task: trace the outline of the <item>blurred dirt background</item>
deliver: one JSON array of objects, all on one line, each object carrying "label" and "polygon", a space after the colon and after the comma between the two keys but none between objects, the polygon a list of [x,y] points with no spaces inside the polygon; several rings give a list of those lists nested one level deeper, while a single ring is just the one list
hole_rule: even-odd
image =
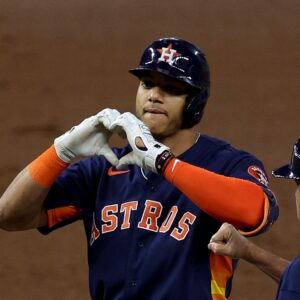
[{"label": "blurred dirt background", "polygon": [[[285,163],[289,160],[293,143],[300,134],[299,127],[300,97],[300,2],[296,0],[211,0],[170,1],[120,0],[101,1],[97,0],[0,0],[0,154],[0,193],[22,168],[50,145],[56,137],[86,117],[106,107],[114,107],[122,111],[133,111],[137,80],[126,72],[138,63],[141,52],[154,39],[166,36],[178,36],[192,41],[206,52],[211,67],[212,91],[203,121],[199,127],[200,131],[229,141],[237,147],[250,151],[264,162],[269,176],[272,169]],[[85,239],[82,224],[76,223],[45,237],[34,231],[11,233],[0,231],[0,299],[6,300],[49,299],[89,299]],[[254,239],[258,244],[288,259],[295,257],[299,250],[299,225],[296,219],[294,196],[294,183],[270,178],[271,186],[277,196],[281,211],[278,221],[268,233]],[[276,292],[276,284],[251,265],[241,262],[234,280],[231,300],[274,299]],[[116,139],[111,142],[117,145],[123,143]]]}]

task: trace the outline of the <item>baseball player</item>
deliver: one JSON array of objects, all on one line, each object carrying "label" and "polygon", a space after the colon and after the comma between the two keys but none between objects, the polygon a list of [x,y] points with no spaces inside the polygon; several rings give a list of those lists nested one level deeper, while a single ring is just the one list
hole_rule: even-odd
[{"label": "baseball player", "polygon": [[[300,288],[299,284],[300,272],[300,255],[291,262],[277,256],[270,252],[259,247],[244,237],[230,224],[224,223],[215,235],[213,235],[208,246],[209,249],[220,255],[227,255],[231,257],[243,259],[255,265],[280,284],[279,285],[276,300],[300,300]],[[300,139],[298,139],[294,145],[290,164],[279,168],[273,171],[272,173],[274,177],[291,179],[295,180],[297,185],[295,194],[296,200],[297,217],[300,221]]]},{"label": "baseball player", "polygon": [[[258,234],[268,229],[278,216],[278,206],[268,184],[262,163],[250,153],[236,149],[224,141],[199,133],[193,128],[201,119],[210,91],[209,67],[204,53],[190,42],[175,38],[163,38],[154,41],[145,49],[138,66],[129,71],[139,79],[136,98],[136,115],[127,112],[122,114],[114,109],[105,109],[85,120],[55,140],[53,145],[32,162],[16,177],[2,197],[0,203],[1,227],[8,230],[20,230],[36,228],[45,234],[77,220],[83,221],[88,243],[89,282],[92,299],[184,299],[221,300],[229,297],[236,261],[209,251],[206,246],[211,236],[225,221],[233,224],[248,236]],[[112,134],[119,134],[128,140],[128,145],[123,148],[110,148],[108,143]]]}]

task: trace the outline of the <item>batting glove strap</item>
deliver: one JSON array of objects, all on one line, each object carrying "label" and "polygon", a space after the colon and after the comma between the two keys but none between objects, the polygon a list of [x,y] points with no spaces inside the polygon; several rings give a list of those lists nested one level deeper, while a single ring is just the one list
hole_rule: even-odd
[{"label": "batting glove strap", "polygon": [[158,156],[157,157],[155,162],[155,166],[158,174],[163,175],[164,171],[171,160],[171,159],[175,157],[170,150],[166,150],[163,152]]}]

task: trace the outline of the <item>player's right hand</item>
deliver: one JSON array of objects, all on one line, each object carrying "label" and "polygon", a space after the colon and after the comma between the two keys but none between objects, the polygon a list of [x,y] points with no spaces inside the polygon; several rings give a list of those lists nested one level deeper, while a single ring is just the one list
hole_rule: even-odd
[{"label": "player's right hand", "polygon": [[79,125],[75,126],[59,137],[54,140],[54,144],[57,154],[61,160],[67,163],[71,163],[76,159],[98,155],[102,155],[113,165],[118,165],[118,159],[108,144],[109,139],[112,133],[107,129],[110,125],[120,114],[117,110],[108,108],[101,111],[97,114],[86,119],[81,123]]}]

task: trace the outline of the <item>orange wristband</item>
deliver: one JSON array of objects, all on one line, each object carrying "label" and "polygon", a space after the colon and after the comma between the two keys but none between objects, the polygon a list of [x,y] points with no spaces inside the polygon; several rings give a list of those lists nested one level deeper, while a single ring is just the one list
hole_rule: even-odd
[{"label": "orange wristband", "polygon": [[62,161],[57,155],[54,145],[53,145],[38,157],[28,165],[28,170],[30,175],[34,181],[40,185],[45,188],[49,188],[53,183],[59,174],[70,165]]}]

